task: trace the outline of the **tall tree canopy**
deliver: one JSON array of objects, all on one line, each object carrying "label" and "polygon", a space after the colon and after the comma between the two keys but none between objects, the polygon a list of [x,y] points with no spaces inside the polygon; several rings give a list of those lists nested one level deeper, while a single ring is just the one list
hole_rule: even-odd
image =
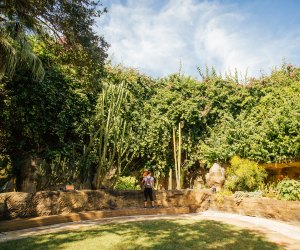
[{"label": "tall tree canopy", "polygon": [[[100,1],[80,0],[73,1],[63,0],[0,0],[0,50],[1,54],[0,61],[0,70],[6,74],[11,75],[18,60],[20,60],[20,56],[24,56],[25,52],[29,51],[26,42],[26,34],[37,34],[46,41],[51,37],[64,46],[64,48],[70,52],[69,55],[75,65],[83,67],[102,66],[105,58],[108,45],[102,36],[97,35],[93,29],[96,17],[100,17],[107,10],[101,7]],[[40,79],[42,75],[37,66],[37,59],[33,60],[31,56],[31,67]],[[21,53],[16,53],[21,49]]]},{"label": "tall tree canopy", "polygon": [[35,0],[0,0],[0,104],[1,108],[0,121],[0,166],[8,157],[11,161],[12,169],[11,174],[17,178],[17,190],[31,190],[30,186],[37,178],[33,176],[37,169],[36,158],[43,162],[40,174],[46,176],[51,176],[43,185],[50,185],[72,179],[76,171],[78,155],[82,151],[86,134],[86,122],[92,114],[98,93],[101,88],[101,82],[108,45],[102,36],[97,35],[94,31],[95,18],[100,17],[106,10],[99,1],[79,0],[73,1],[65,0],[51,1]]},{"label": "tall tree canopy", "polygon": [[[298,159],[300,155],[300,95],[300,69],[289,65],[284,65],[267,76],[251,79],[243,86],[235,76],[219,76],[214,69],[208,70],[205,75],[200,72],[201,80],[178,73],[163,78],[153,79],[132,69],[111,65],[105,61],[108,46],[103,37],[94,32],[95,19],[107,11],[98,1],[82,0],[0,0],[0,171],[3,166],[11,165],[11,175],[17,178],[17,190],[29,191],[32,183],[36,182],[39,189],[75,182],[81,184],[94,181],[94,187],[101,187],[108,173],[115,171],[115,178],[110,186],[114,185],[119,175],[134,173],[145,167],[152,169],[156,175],[165,176],[179,164],[186,177],[192,178],[193,173],[210,166],[214,162],[226,162],[235,155],[261,162],[279,162]],[[173,138],[180,136],[180,150],[173,149]],[[180,156],[175,164],[174,151]]]}]

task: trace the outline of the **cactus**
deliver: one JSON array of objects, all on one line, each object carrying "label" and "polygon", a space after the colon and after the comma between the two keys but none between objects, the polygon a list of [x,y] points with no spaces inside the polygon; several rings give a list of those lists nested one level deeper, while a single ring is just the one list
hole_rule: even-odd
[{"label": "cactus", "polygon": [[181,130],[183,126],[184,125],[180,122],[179,121],[178,130],[178,140],[176,137],[176,132],[174,127],[173,130],[173,138],[174,156],[175,173],[176,181],[176,189],[181,189],[181,149],[182,139]]},{"label": "cactus", "polygon": [[89,171],[90,167],[87,160],[94,154],[96,159],[97,164],[95,169],[93,182],[96,188],[100,188],[104,178],[109,171],[115,167],[117,167],[117,171],[116,175],[119,176],[131,161],[135,155],[135,151],[130,151],[129,148],[132,136],[132,131],[129,124],[122,118],[122,107],[126,99],[128,93],[126,90],[127,84],[123,82],[121,84],[117,85],[104,86],[103,92],[101,94],[98,99],[98,103],[96,113],[94,120],[95,127],[98,129],[91,135],[89,143],[84,149],[83,163],[84,171]]}]

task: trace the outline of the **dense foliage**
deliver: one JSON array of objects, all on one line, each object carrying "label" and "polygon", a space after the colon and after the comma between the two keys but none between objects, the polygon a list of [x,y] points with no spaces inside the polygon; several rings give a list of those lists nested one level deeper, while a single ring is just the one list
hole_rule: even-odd
[{"label": "dense foliage", "polygon": [[[200,73],[199,79],[184,75],[180,72],[162,78],[154,79],[122,65],[113,66],[105,60],[108,45],[102,37],[95,34],[92,28],[94,21],[106,11],[98,2],[85,0],[72,1],[0,0],[0,151],[0,173],[8,178],[16,178],[17,190],[29,190],[28,185],[33,184],[39,189],[53,188],[70,183],[83,187],[99,188],[104,185],[114,187],[120,183],[119,178],[125,175],[137,176],[142,168],[152,169],[155,177],[162,180],[171,179],[175,172],[183,178],[179,182],[184,187],[191,187],[194,178],[198,175],[204,175],[206,170],[215,162],[228,164],[230,159],[235,156],[229,169],[227,185],[231,190],[256,190],[267,176],[257,163],[285,162],[300,159],[300,68],[284,64],[281,68],[272,70],[271,74],[249,79],[241,83],[237,77],[217,75],[214,69],[207,69],[205,74]],[[177,142],[181,141],[179,151],[173,144],[174,137]]]},{"label": "dense foliage", "polygon": [[94,18],[100,16],[104,12],[98,8],[99,4],[93,1],[9,1],[2,0],[0,4],[0,88],[1,104],[0,125],[0,166],[5,169],[6,175],[16,177],[16,190],[26,190],[35,191],[29,187],[36,184],[40,189],[48,187],[55,187],[78,179],[80,174],[80,158],[82,154],[84,144],[88,141],[88,121],[94,113],[94,108],[101,85],[101,77],[103,76],[107,45],[103,38],[96,35],[93,30]]},{"label": "dense foliage", "polygon": [[300,152],[300,139],[299,135],[300,127],[300,105],[299,96],[300,86],[299,82],[300,76],[300,69],[284,65],[281,70],[274,70],[270,76],[264,76],[257,80],[252,80],[245,88],[245,93],[240,103],[241,112],[237,113],[228,112],[222,119],[220,126],[212,130],[212,136],[206,141],[208,146],[206,150],[208,157],[214,160],[217,158],[224,161],[230,156],[236,155],[262,162],[279,162],[291,160],[297,158]]},{"label": "dense foliage", "polygon": [[255,162],[246,159],[242,159],[236,156],[231,159],[230,163],[232,164],[228,167],[226,172],[227,176],[226,180],[225,185],[228,190],[235,191],[253,191],[258,190],[261,185],[263,184],[267,174],[266,170]]},{"label": "dense foliage", "polygon": [[284,200],[292,200],[297,201],[295,200],[300,200],[300,181],[294,180],[284,179],[277,184],[277,188],[279,195],[280,198]]},{"label": "dense foliage", "polygon": [[[263,76],[259,79],[252,79],[248,85],[237,84],[234,78],[209,75],[201,81],[178,73],[161,79],[152,79],[133,70],[125,68],[119,65],[114,67],[108,64],[106,68],[106,76],[102,78],[98,88],[103,89],[97,92],[87,92],[87,86],[76,80],[70,72],[65,70],[64,65],[54,67],[52,61],[59,60],[41,45],[37,51],[44,64],[46,75],[41,83],[27,81],[25,85],[17,79],[26,79],[21,70],[14,81],[6,84],[5,93],[10,96],[5,103],[6,134],[5,139],[8,143],[5,150],[12,160],[22,153],[18,148],[26,147],[25,152],[33,152],[52,168],[42,167],[41,175],[50,175],[47,186],[69,182],[91,183],[96,187],[100,187],[105,178],[106,173],[113,172],[117,177],[110,184],[114,186],[119,176],[137,172],[143,168],[149,168],[153,170],[156,177],[166,178],[170,169],[174,169],[172,138],[173,128],[177,131],[179,121],[182,125],[182,152],[181,163],[185,186],[189,186],[195,175],[216,161],[227,163],[234,155],[263,163],[284,161],[298,159],[300,152],[299,121],[300,117],[299,84],[299,68],[283,65],[282,69],[274,70],[270,76]],[[251,162],[241,170],[233,170],[236,176],[238,171],[245,173],[244,179],[246,183],[240,184],[228,182],[228,187],[232,184],[232,190],[255,190],[265,177],[265,173],[260,172],[258,165]],[[126,88],[127,95],[118,100],[119,88]],[[98,171],[101,176],[96,185],[94,182]],[[114,104],[120,107],[118,112],[111,110]],[[107,116],[110,112],[113,118],[107,124]],[[107,125],[110,131],[101,130]],[[107,148],[98,149],[101,143]],[[102,95],[107,95],[105,100]]]},{"label": "dense foliage", "polygon": [[119,178],[116,184],[115,189],[120,190],[140,190],[141,188],[139,183],[137,183],[137,181],[135,177],[129,176],[124,176]]},{"label": "dense foliage", "polygon": [[108,46],[103,37],[96,34],[93,29],[93,25],[95,22],[95,18],[100,16],[108,10],[101,8],[99,1],[83,0],[72,1],[58,0],[0,0],[0,60],[0,74],[4,72],[11,76],[14,70],[16,63],[22,59],[26,63],[30,63],[34,73],[39,71],[35,68],[39,66],[33,55],[30,56],[31,60],[28,60],[28,53],[30,49],[28,46],[26,34],[31,33],[35,33],[46,42],[50,45],[49,41],[49,37],[51,37],[64,46],[64,50],[68,52],[68,58],[82,71],[96,67],[101,68],[106,57],[106,49]]}]

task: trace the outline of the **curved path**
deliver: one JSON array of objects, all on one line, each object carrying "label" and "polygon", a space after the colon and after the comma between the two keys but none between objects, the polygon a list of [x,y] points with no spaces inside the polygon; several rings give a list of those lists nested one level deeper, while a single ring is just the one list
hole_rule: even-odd
[{"label": "curved path", "polygon": [[111,223],[121,223],[131,221],[166,219],[169,220],[186,218],[194,220],[213,220],[233,225],[254,231],[264,235],[267,239],[280,245],[285,249],[300,249],[300,225],[298,224],[293,225],[288,223],[278,221],[264,218],[246,216],[235,214],[212,211],[207,211],[203,212],[190,214],[170,215],[144,215],[126,216],[85,221],[64,223],[49,226],[45,226],[8,232],[0,234],[0,241],[5,241],[43,234],[51,233],[68,230],[74,230],[79,228]]}]

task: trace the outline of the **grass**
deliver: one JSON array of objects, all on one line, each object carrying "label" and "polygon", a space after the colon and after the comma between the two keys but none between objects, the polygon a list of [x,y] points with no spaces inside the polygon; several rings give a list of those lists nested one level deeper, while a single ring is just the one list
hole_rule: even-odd
[{"label": "grass", "polygon": [[43,235],[17,240],[0,243],[0,249],[5,250],[23,250],[27,249],[36,250],[40,249],[44,250],[53,249],[58,250],[62,249],[83,250],[94,250],[144,249],[169,249],[173,250],[178,249],[232,249],[236,250],[241,249],[257,249],[261,250],[274,249],[282,249],[275,244],[269,242],[262,236],[251,231],[238,228],[230,225],[208,220],[202,221],[198,221],[190,219],[179,219],[175,220],[157,220],[133,222],[108,224],[72,231],[68,231]]}]

